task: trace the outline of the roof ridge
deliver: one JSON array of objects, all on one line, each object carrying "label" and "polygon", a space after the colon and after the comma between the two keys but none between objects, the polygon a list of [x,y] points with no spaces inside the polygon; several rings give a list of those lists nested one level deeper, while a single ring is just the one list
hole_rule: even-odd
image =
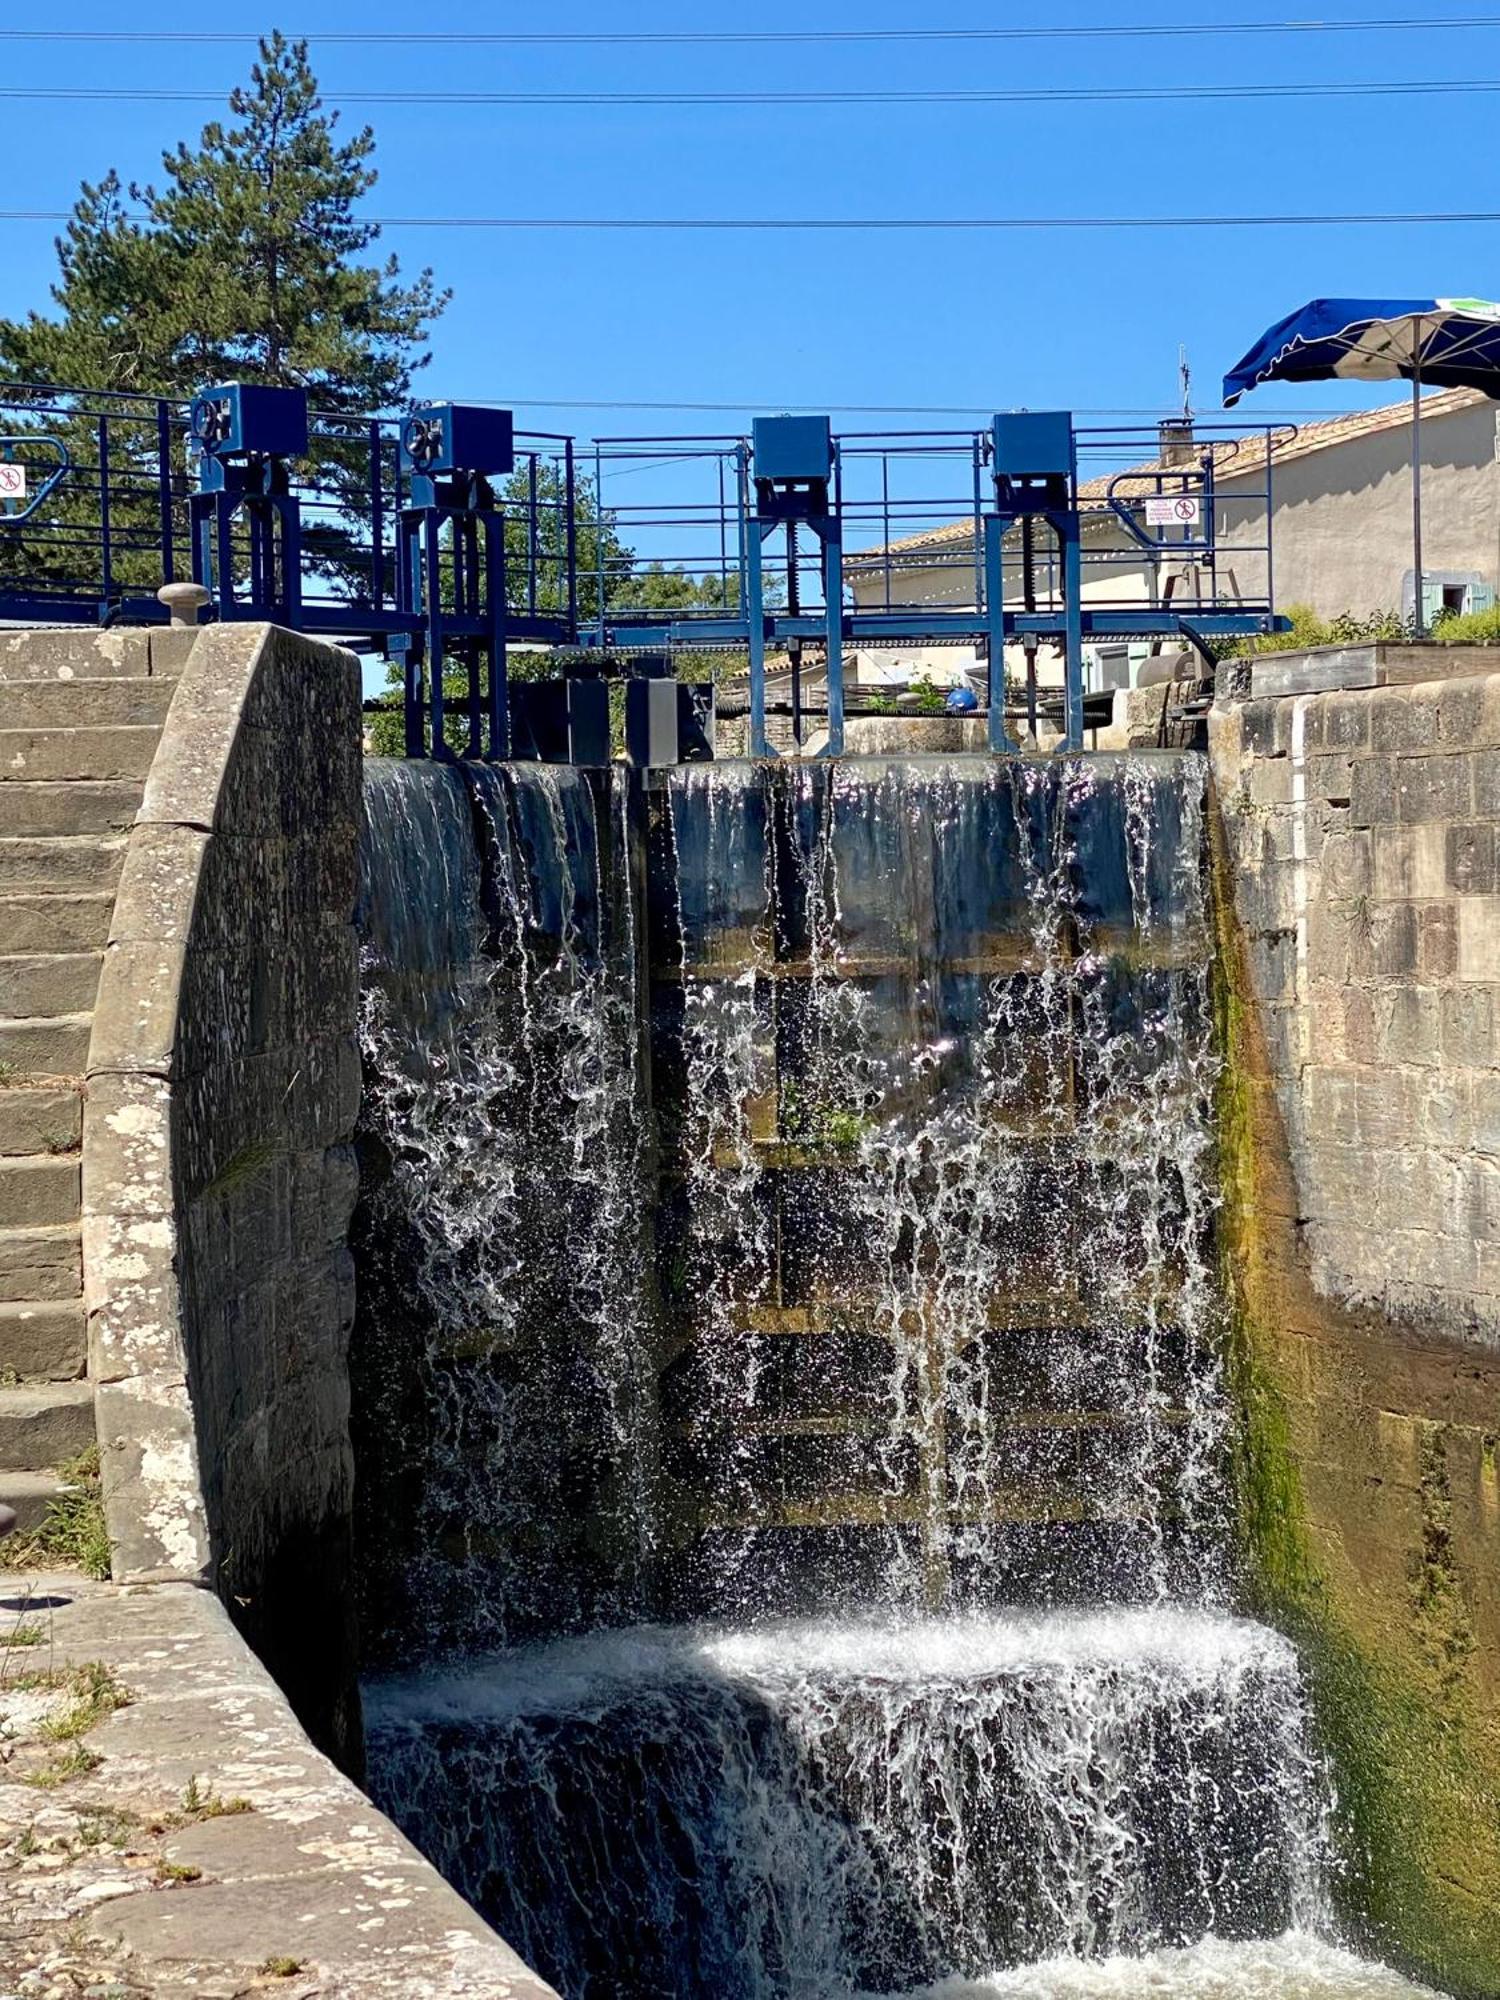
[{"label": "roof ridge", "polygon": [[[1338,412],[1305,424],[1286,427],[1287,435],[1277,438],[1273,454],[1275,464],[1410,422],[1412,398],[1408,397],[1367,410]],[[887,553],[941,548],[972,537],[971,517],[852,553],[850,559]],[[1079,500],[1103,500],[1111,486],[1125,480],[1151,477],[1161,470],[1172,470],[1158,458],[1102,474],[1079,484]],[[1440,417],[1491,399],[1483,391],[1463,386],[1434,391],[1422,397],[1423,418]],[[1227,450],[1235,441],[1204,439],[1217,456],[1220,446]],[[1282,427],[1269,424],[1263,428],[1276,434]]]}]

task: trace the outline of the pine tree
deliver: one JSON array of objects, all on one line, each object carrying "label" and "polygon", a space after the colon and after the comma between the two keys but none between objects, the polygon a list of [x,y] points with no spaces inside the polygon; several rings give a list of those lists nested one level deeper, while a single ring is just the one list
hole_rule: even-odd
[{"label": "pine tree", "polygon": [[[115,172],[83,188],[58,250],[57,315],[0,321],[0,381],[183,397],[216,381],[239,380],[306,388],[314,411],[367,415],[400,407],[409,399],[413,372],[426,364],[427,329],[448,300],[427,269],[403,283],[396,259],[365,261],[379,230],[354,212],[376,179],[371,129],[341,139],[336,115],[324,112],[303,42],[289,42],[278,32],[263,40],[247,86],[231,93],[228,122],[207,124],[196,143],[164,154],[162,184],[124,186]],[[7,566],[66,577],[80,564],[80,541],[98,514],[96,426],[75,419],[66,438],[80,472],[63,485],[47,517],[0,545]],[[121,418],[110,441],[115,458],[138,460],[140,496],[116,505],[114,526],[139,552],[123,549],[114,580],[121,589],[150,592],[161,577],[155,546],[155,436],[150,425]],[[319,470],[342,500],[354,502],[364,473],[362,447],[325,438],[317,454]],[[325,564],[356,588],[369,569],[344,527],[325,523],[311,538]]]},{"label": "pine tree", "polygon": [[367,127],[346,141],[336,135],[337,113],[324,113],[304,42],[290,43],[278,32],[263,40],[247,88],[235,88],[229,100],[231,123],[206,125],[194,149],[183,143],[163,156],[164,185],[130,185],[128,199],[141,221],[128,220],[118,174],[83,188],[59,251],[59,282],[52,288],[60,319],[0,320],[0,378],[181,396],[216,380],[237,379],[307,388],[315,408],[364,413],[394,409],[409,399],[413,370],[424,365],[427,328],[448,300],[427,269],[405,285],[394,256],[379,265],[360,261],[378,238],[378,227],[355,214],[355,205],[375,183],[373,132]]}]

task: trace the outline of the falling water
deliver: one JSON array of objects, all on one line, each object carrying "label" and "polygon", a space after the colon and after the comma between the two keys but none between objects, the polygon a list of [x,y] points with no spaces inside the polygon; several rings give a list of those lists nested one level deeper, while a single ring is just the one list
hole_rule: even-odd
[{"label": "falling water", "polygon": [[624,789],[550,766],[528,772],[374,763],[367,778],[363,881],[365,1106],[361,1130],[365,1194],[355,1228],[363,1289],[355,1381],[356,1448],[372,1472],[362,1483],[366,1629],[374,1655],[498,1644],[616,1617],[635,1602],[650,1519],[639,1494],[649,1466],[639,1408],[648,1354],[629,1306],[641,1296],[639,1059],[632,904],[622,885]]},{"label": "falling water", "polygon": [[391,1670],[367,1689],[372,1782],[378,1798],[568,2000],[972,1993],[1389,1996],[1415,1991],[1330,1942],[1328,1792],[1292,1648],[1234,1615],[1219,1317],[1211,1271],[1213,1082],[1197,759],[977,760],[685,768],[655,792],[551,767],[371,769],[364,888],[367,1087],[356,1368],[368,1627]]}]

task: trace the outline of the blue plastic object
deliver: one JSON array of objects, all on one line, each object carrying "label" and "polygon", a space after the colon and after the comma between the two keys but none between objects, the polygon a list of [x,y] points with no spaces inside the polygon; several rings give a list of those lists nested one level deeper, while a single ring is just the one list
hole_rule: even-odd
[{"label": "blue plastic object", "polygon": [[950,690],[945,700],[945,709],[949,714],[958,715],[974,714],[978,708],[978,699],[973,689],[967,686],[957,686]]}]

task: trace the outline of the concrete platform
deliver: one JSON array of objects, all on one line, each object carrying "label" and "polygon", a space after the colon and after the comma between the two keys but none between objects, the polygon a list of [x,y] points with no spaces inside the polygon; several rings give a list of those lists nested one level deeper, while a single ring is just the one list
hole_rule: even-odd
[{"label": "concrete platform", "polygon": [[[505,1946],[348,1779],[310,1745],[280,1692],[238,1637],[217,1598],[186,1583],[121,1588],[68,1577],[0,1577],[0,1717],[17,1745],[0,1772],[0,1894],[8,1911],[0,1937],[0,1992],[103,1992],[130,2000],[219,2000],[266,1991],[299,2000],[549,2000],[552,1991]],[[105,1663],[129,1700],[77,1738],[83,1768],[57,1782],[36,1783],[76,1746],[46,1740],[47,1698],[27,1683],[91,1660]]]}]

